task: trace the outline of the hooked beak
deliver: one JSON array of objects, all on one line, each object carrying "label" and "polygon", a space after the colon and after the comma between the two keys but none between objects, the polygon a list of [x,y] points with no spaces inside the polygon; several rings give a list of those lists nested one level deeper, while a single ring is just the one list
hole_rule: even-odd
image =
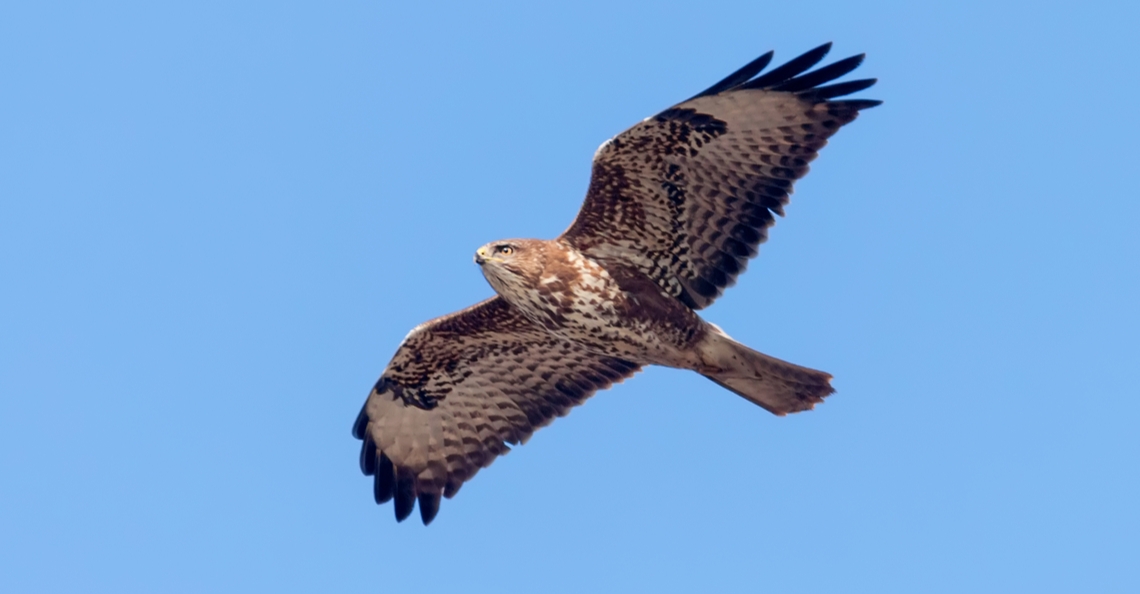
[{"label": "hooked beak", "polygon": [[475,263],[481,266],[489,259],[487,255],[487,251],[485,247],[480,247],[476,252],[474,258]]}]

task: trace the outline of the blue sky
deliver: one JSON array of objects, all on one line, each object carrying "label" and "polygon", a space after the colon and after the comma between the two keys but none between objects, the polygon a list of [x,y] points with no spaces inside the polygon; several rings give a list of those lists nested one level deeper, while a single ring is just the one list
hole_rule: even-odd
[{"label": "blue sky", "polygon": [[[0,563],[0,590],[8,592],[614,591],[963,592],[1140,591],[1140,494],[1137,368],[1140,326],[1140,199],[1136,179],[1138,9],[1127,3],[702,2],[641,4],[611,0],[563,5],[341,2],[8,3],[0,7]],[[816,162],[749,271],[706,316],[760,351],[833,373],[839,393],[811,413],[777,419],[692,373],[654,368],[595,398],[479,474],[427,529],[374,505],[349,429],[368,390],[409,328],[492,294],[470,259],[475,247],[500,237],[553,237],[570,222],[584,196],[592,153],[605,138],[703,88],[770,48],[785,60],[830,39],[834,58],[868,52],[858,75],[881,78],[864,96],[886,101],[840,133]]]}]

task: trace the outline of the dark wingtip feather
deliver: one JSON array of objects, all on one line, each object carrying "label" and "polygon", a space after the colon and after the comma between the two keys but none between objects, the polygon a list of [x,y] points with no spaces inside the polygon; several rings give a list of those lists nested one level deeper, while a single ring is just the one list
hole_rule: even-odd
[{"label": "dark wingtip feather", "polygon": [[828,42],[807,52],[739,87],[745,89],[756,89],[770,87],[784,82],[804,72],[822,60],[831,49],[832,43]]},{"label": "dark wingtip feather", "polygon": [[366,400],[364,407],[363,405],[353,425],[352,434],[356,439],[363,439],[368,421],[368,417],[366,413],[367,402]]},{"label": "dark wingtip feather", "polygon": [[[860,54],[843,59],[807,73],[831,51],[832,43],[828,42],[813,49],[766,73],[760,72],[771,62],[774,52],[769,51],[687,101],[738,89],[766,89],[776,91],[795,93],[799,96],[810,101],[819,102],[860,91],[873,86],[878,79],[864,79],[822,86],[818,86],[841,77],[857,69],[865,59],[866,54]],[[874,106],[865,104],[861,109]]]},{"label": "dark wingtip feather", "polygon": [[377,459],[377,448],[370,435],[366,435],[362,443],[360,457],[360,467],[363,474],[367,476],[373,475],[376,471]]},{"label": "dark wingtip feather", "polygon": [[797,92],[813,88],[819,85],[836,79],[858,68],[865,58],[865,54],[860,54],[833,63],[808,73],[793,78],[772,88],[779,91]]},{"label": "dark wingtip feather", "polygon": [[808,92],[801,93],[802,96],[811,100],[820,101],[851,94],[867,89],[876,84],[878,79],[874,78],[868,79],[861,79],[814,88]]},{"label": "dark wingtip feather", "polygon": [[418,497],[419,507],[422,521],[425,526],[430,524],[439,511],[441,494],[437,493],[421,493]]},{"label": "dark wingtip feather", "polygon": [[690,100],[705,96],[715,95],[740,85],[746,82],[754,76],[761,72],[771,61],[774,55],[774,51],[770,51],[755,59],[715,84],[694,96]]},{"label": "dark wingtip feather", "polygon": [[[795,93],[799,96],[817,103],[835,97],[839,97],[871,87],[878,79],[866,79],[830,84],[825,88],[820,85],[835,80],[853,71],[862,64],[866,54],[845,58],[811,72],[807,72],[824,58],[832,48],[830,41],[792,59],[768,72],[759,74],[772,60],[774,52],[770,51],[747,64],[710,87],[687,100],[714,95],[728,91],[742,89],[764,89]],[[749,80],[753,75],[758,78]],[[868,105],[859,108],[874,107]]]},{"label": "dark wingtip feather", "polygon": [[414,479],[411,477],[397,477],[396,482],[394,496],[394,508],[396,520],[400,522],[404,521],[412,513],[416,499],[414,484]]},{"label": "dark wingtip feather", "polygon": [[377,462],[374,477],[374,498],[377,504],[383,504],[393,499],[395,482],[394,469],[392,462],[387,456],[381,453]]},{"label": "dark wingtip feather", "polygon": [[850,100],[843,100],[830,103],[827,105],[842,108],[851,109],[856,111],[873,108],[880,105],[884,102],[880,100],[865,100],[854,99]]}]

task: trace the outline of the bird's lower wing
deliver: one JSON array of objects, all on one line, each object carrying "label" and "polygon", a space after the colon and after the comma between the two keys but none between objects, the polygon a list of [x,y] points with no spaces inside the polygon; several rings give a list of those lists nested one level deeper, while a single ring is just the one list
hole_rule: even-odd
[{"label": "bird's lower wing", "polygon": [[407,518],[418,498],[423,523],[429,523],[437,512],[441,496],[452,497],[464,482],[515,444],[523,443],[534,431],[561,416],[596,392],[634,374],[640,366],[624,360],[589,353],[536,327],[499,296],[417,327],[403,342],[366,401],[352,430],[355,437],[363,440],[360,462],[363,473],[374,476],[374,495],[378,504],[394,499],[397,521]]}]

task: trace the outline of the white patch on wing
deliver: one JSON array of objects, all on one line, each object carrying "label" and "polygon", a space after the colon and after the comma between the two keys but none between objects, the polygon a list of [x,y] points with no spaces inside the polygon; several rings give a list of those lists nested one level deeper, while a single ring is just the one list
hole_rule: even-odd
[{"label": "white patch on wing", "polygon": [[706,323],[713,331],[726,338],[732,338],[718,326],[715,324],[706,321]]},{"label": "white patch on wing", "polygon": [[597,160],[599,155],[612,143],[613,137],[603,142],[594,153],[593,160]]},{"label": "white patch on wing", "polygon": [[421,331],[432,322],[430,321],[419,324],[412,329],[411,329],[404,338],[401,342],[399,346],[401,347],[410,339],[416,334]]}]

